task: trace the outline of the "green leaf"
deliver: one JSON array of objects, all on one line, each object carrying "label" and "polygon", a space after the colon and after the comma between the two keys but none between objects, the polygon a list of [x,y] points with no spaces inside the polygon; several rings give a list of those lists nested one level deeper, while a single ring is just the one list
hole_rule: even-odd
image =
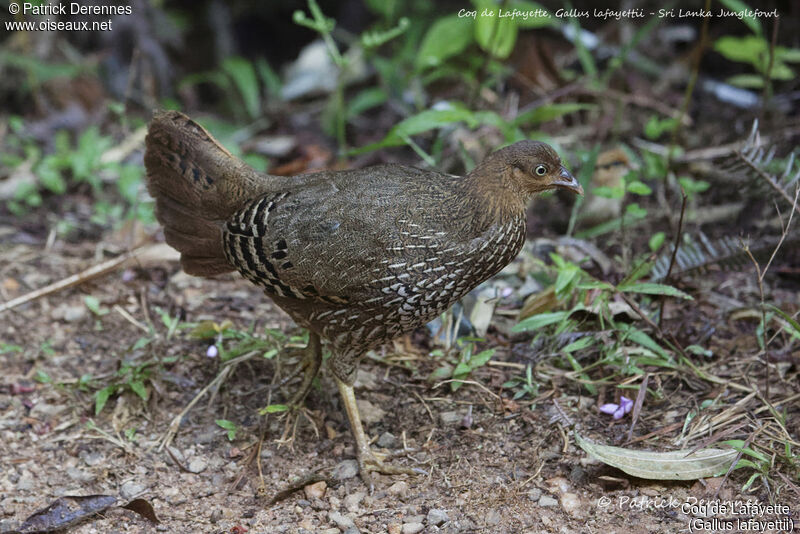
[{"label": "green leaf", "polygon": [[723,449],[704,449],[691,453],[687,450],[660,452],[644,451],[598,444],[575,433],[576,443],[593,458],[617,468],[630,475],[651,480],[691,480],[719,476],[728,471],[737,454],[737,450]]},{"label": "green leaf", "polygon": [[788,314],[779,308],[770,304],[765,305],[773,311],[782,317],[794,330],[794,335],[800,335],[800,323],[794,319]]},{"label": "green leaf", "polygon": [[136,165],[121,165],[119,175],[117,182],[117,187],[120,193],[129,203],[134,204],[137,200],[140,187],[142,183],[143,167]]},{"label": "green leaf", "polygon": [[379,87],[371,87],[361,91],[348,101],[346,115],[349,120],[368,110],[381,105],[387,101],[388,96],[385,90]]},{"label": "green leaf", "polygon": [[223,419],[218,419],[214,421],[216,424],[225,430],[235,430],[237,429],[237,425],[233,422],[229,420]]},{"label": "green leaf", "polygon": [[694,344],[685,347],[687,352],[700,356],[709,357],[713,357],[713,352],[698,345]]},{"label": "green leaf", "polygon": [[687,177],[679,177],[678,180],[681,185],[686,193],[690,195],[697,193],[701,193],[709,189],[710,183],[706,181],[702,180],[695,180],[691,178]]},{"label": "green leaf", "polygon": [[98,391],[95,395],[95,414],[98,415],[103,409],[111,395],[115,393],[117,389],[117,385],[110,385]]},{"label": "green leaf", "polygon": [[622,198],[625,193],[625,189],[621,187],[597,186],[592,189],[592,194],[593,194],[599,197],[608,198]]},{"label": "green leaf", "polygon": [[671,118],[661,119],[656,116],[651,116],[645,126],[644,133],[647,138],[653,140],[657,139],[666,132],[674,129],[677,124],[677,119]]},{"label": "green leaf", "polygon": [[472,18],[460,17],[455,14],[439,19],[430,27],[422,41],[415,62],[416,68],[421,69],[438,66],[445,60],[460,53],[473,41],[473,22]]},{"label": "green leaf", "polygon": [[637,218],[642,218],[646,217],[648,213],[646,209],[639,206],[639,204],[634,202],[627,205],[625,210],[627,215]]},{"label": "green leaf", "polygon": [[646,333],[630,325],[626,325],[620,328],[625,330],[629,339],[634,342],[650,350],[654,353],[660,356],[666,360],[670,360],[669,354]]},{"label": "green leaf", "polygon": [[222,70],[230,77],[242,98],[247,114],[250,119],[254,119],[259,116],[261,107],[258,81],[255,69],[251,62],[241,57],[230,57],[225,60],[222,65]]},{"label": "green leaf", "polygon": [[489,361],[490,361],[495,352],[495,349],[487,349],[477,354],[472,356],[469,362],[470,366],[472,370],[476,369],[484,365]]},{"label": "green leaf", "polygon": [[522,332],[536,330],[548,325],[562,322],[569,317],[570,312],[566,311],[562,311],[560,312],[547,312],[534,315],[523,320],[512,328],[512,332]]},{"label": "green leaf", "polygon": [[595,341],[591,336],[585,336],[569,344],[560,350],[567,353],[577,352],[575,351],[581,350],[593,345]]},{"label": "green leaf", "polygon": [[471,129],[478,125],[474,115],[471,111],[461,108],[455,108],[446,110],[426,110],[405,119],[392,128],[383,140],[352,151],[351,154],[358,154],[391,146],[400,146],[406,144],[405,138],[421,133],[460,122],[466,122]]},{"label": "green leaf", "polygon": [[397,13],[398,1],[400,0],[365,0],[365,3],[369,10],[381,16],[386,19],[390,19],[393,14]]},{"label": "green leaf", "polygon": [[764,85],[764,76],[757,74],[739,74],[727,78],[725,83],[738,87],[749,89],[761,89]]},{"label": "green leaf", "polygon": [[[752,11],[746,3],[741,0],[719,0],[722,5],[729,10],[737,13],[742,12]],[[753,15],[751,16],[743,16],[740,20],[750,28],[755,34],[760,35],[763,33],[760,21]]]},{"label": "green leaf", "polygon": [[665,232],[658,232],[653,234],[649,240],[648,245],[652,252],[657,252],[662,246],[665,240]]},{"label": "green leaf", "polygon": [[652,190],[649,186],[640,181],[633,181],[627,185],[627,191],[637,195],[645,196],[651,194]]},{"label": "green leaf", "polygon": [[289,410],[289,406],[282,404],[271,404],[260,410],[259,413],[262,415],[274,413],[284,412]]},{"label": "green leaf", "polygon": [[[505,59],[510,55],[514,48],[517,39],[518,27],[516,21],[510,17],[499,18],[500,11],[498,7],[490,2],[481,2],[478,6],[478,17],[474,26],[475,38],[481,48],[492,56],[498,59]],[[481,16],[481,12],[485,9],[494,11],[494,16]]]},{"label": "green leaf", "polygon": [[570,264],[559,270],[555,286],[555,291],[558,296],[563,295],[573,281],[580,274],[580,269],[575,265]]},{"label": "green leaf", "polygon": [[52,156],[44,157],[36,169],[36,173],[42,185],[51,192],[57,194],[63,194],[67,189],[66,181],[64,180],[56,162],[56,158]]},{"label": "green leaf", "polygon": [[146,388],[144,384],[141,380],[134,380],[128,384],[132,391],[138,395],[142,400],[147,401],[148,395]]},{"label": "green leaf", "polygon": [[84,302],[87,308],[95,315],[100,316],[107,314],[110,311],[106,308],[101,308],[99,300],[95,297],[90,295],[84,296]]},{"label": "green leaf", "polygon": [[678,289],[668,285],[648,282],[639,282],[641,283],[636,283],[621,285],[617,287],[618,291],[629,293],[641,293],[655,295],[663,295],[681,298],[689,300],[694,300],[691,296]]}]

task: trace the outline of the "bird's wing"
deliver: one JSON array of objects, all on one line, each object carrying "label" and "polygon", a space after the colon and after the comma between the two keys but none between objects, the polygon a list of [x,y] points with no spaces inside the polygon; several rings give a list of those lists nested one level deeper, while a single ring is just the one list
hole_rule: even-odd
[{"label": "bird's wing", "polygon": [[367,300],[382,284],[381,279],[391,275],[392,269],[414,266],[421,272],[442,250],[454,255],[461,248],[469,248],[471,244],[461,242],[452,235],[452,220],[448,223],[447,207],[434,214],[421,212],[421,206],[430,205],[430,199],[422,198],[427,195],[442,196],[451,181],[457,178],[432,172],[394,165],[376,167],[345,173],[323,173],[307,175],[285,191],[257,198],[228,221],[224,233],[226,249],[230,259],[246,277],[278,296],[329,300],[334,303]]}]

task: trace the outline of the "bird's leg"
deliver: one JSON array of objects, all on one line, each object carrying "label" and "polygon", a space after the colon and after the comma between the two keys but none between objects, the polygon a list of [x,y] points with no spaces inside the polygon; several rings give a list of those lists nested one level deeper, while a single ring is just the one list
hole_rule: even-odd
[{"label": "bird's leg", "polygon": [[308,343],[305,349],[305,353],[299,365],[299,369],[304,370],[303,378],[298,390],[289,403],[289,406],[293,408],[302,406],[304,400],[311,388],[314,380],[318,373],[322,362],[322,353],[320,336],[313,332],[309,331],[309,338]]},{"label": "bird's leg", "polygon": [[356,452],[360,475],[365,484],[369,487],[371,493],[375,487],[369,473],[374,471],[384,474],[424,474],[423,470],[388,465],[383,463],[384,457],[376,453],[370,448],[368,440],[363,428],[357,406],[353,387],[334,376],[356,443]]},{"label": "bird's leg", "polygon": [[279,440],[279,443],[292,443],[294,439],[294,434],[297,424],[300,411],[303,407],[303,402],[312,387],[314,378],[316,377],[320,368],[322,361],[321,341],[319,335],[313,332],[309,332],[309,340],[304,352],[302,359],[293,375],[303,371],[303,378],[296,393],[292,397],[288,404],[289,409],[286,414],[291,416],[287,419],[283,434]]}]

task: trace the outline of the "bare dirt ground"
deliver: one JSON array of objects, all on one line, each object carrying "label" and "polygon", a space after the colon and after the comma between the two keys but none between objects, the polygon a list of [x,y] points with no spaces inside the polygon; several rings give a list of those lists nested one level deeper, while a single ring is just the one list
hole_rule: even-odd
[{"label": "bare dirt ground", "polygon": [[[13,531],[14,525],[63,495],[117,495],[121,504],[139,496],[151,503],[161,523],[157,525],[132,512],[114,507],[68,530],[77,533],[148,532],[266,533],[565,532],[641,533],[698,531],[697,517],[683,505],[709,498],[770,501],[764,488],[740,494],[746,476],[734,472],[729,479],[663,483],[633,478],[588,458],[561,427],[551,422],[554,398],[587,435],[605,443],[623,445],[630,419],[615,421],[597,411],[598,399],[578,395],[580,390],[552,375],[536,397],[512,401],[500,385],[519,371],[501,363],[517,360],[507,344],[500,344],[492,365],[483,366],[457,393],[426,379],[438,364],[426,355],[427,332],[363,361],[358,389],[370,436],[380,437],[378,444],[398,453],[392,462],[425,469],[427,476],[375,476],[375,491],[372,495],[352,470],[352,442],[331,378],[326,372],[308,398],[292,446],[279,444],[286,422],[277,415],[258,416],[272,390],[273,401],[285,399],[286,389],[269,389],[277,372],[276,359],[252,358],[236,367],[218,389],[210,392],[186,415],[169,449],[158,447],[173,418],[220,372],[220,361],[205,354],[209,342],[192,339],[181,327],[169,338],[158,309],[185,322],[230,320],[238,328],[293,330],[291,322],[252,286],[233,276],[204,281],[181,274],[175,262],[165,261],[118,271],[0,314],[0,339],[4,344],[0,388],[0,531]],[[39,245],[13,244],[2,251],[5,300],[98,263],[95,238],[73,243],[59,243],[47,252]],[[721,391],[699,392],[679,379],[660,385],[669,395],[643,413],[634,436],[642,436],[674,425],[679,431],[688,407]],[[96,416],[94,392],[113,381],[123,362],[135,365],[150,362],[141,375],[148,401],[144,402],[129,387],[118,390]],[[267,498],[318,468],[335,468],[334,476],[270,504]],[[729,343],[728,353],[748,350],[753,343],[752,324],[744,331],[717,329],[711,344]],[[796,530],[800,501],[790,488],[780,493],[779,502],[790,507]],[[215,422],[221,418],[235,422],[238,431],[232,442]],[[749,275],[731,274],[726,283],[741,288]],[[772,393],[780,398],[792,384],[776,380]],[[87,309],[84,295],[97,297],[100,315]],[[798,407],[782,406],[796,426]],[[726,376],[725,361],[720,361],[718,376]],[[137,347],[140,337],[151,341]]]}]

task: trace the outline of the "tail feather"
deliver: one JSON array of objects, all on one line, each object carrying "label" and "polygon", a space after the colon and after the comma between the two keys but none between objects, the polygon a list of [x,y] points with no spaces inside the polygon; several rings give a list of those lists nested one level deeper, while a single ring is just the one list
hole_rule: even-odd
[{"label": "tail feather", "polygon": [[270,190],[268,177],[260,174],[233,156],[203,128],[183,114],[175,111],[164,111],[155,113],[146,140],[145,164],[147,171],[148,192],[156,199],[156,217],[163,226],[167,243],[181,252],[181,264],[186,273],[200,276],[209,276],[235,270],[224,255],[222,237],[222,224],[248,201]]}]

